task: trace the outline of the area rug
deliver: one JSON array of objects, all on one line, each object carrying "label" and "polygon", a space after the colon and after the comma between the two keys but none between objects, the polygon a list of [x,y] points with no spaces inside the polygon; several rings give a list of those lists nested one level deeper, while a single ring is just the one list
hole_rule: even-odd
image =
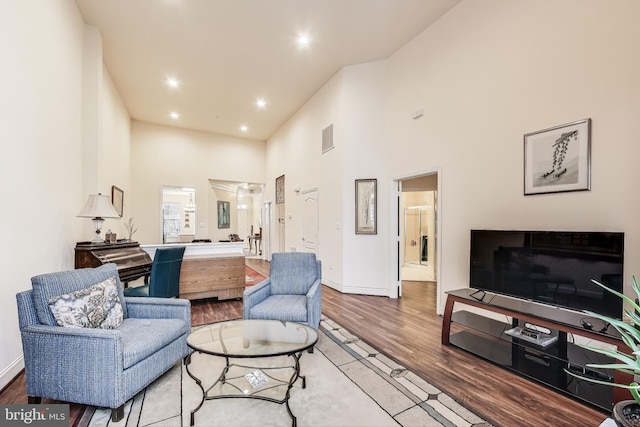
[{"label": "area rug", "polygon": [[[449,396],[351,334],[347,330],[330,319],[323,317],[318,342],[313,353],[304,353],[300,360],[302,375],[306,375],[306,389],[301,388],[301,381],[297,381],[291,391],[290,406],[299,426],[367,426],[409,426],[490,427],[491,425],[458,403]],[[88,408],[79,423],[79,427],[176,427],[189,426],[191,410],[199,404],[202,394],[181,363],[177,365],[126,404],[124,419],[116,424],[110,421],[111,410]],[[206,401],[195,415],[195,426],[206,427],[261,426],[292,426],[292,421],[283,405],[259,400],[235,398]],[[192,358],[191,370],[216,378],[224,366],[224,359],[197,353]],[[275,364],[290,364],[291,358],[252,359],[251,361]]]},{"label": "area rug", "polygon": [[245,280],[245,285],[248,286],[256,285],[257,284],[264,280],[265,280],[265,276],[262,275],[257,272],[251,268],[247,266],[245,266],[246,275]]}]

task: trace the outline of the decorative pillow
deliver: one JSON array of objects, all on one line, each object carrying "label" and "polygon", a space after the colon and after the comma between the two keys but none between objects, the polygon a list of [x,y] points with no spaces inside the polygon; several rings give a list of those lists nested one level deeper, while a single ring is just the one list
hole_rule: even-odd
[{"label": "decorative pillow", "polygon": [[115,277],[110,277],[102,282],[74,292],[49,298],[48,305],[59,326],[77,328],[90,328],[115,329],[123,323],[123,308],[119,297]]}]

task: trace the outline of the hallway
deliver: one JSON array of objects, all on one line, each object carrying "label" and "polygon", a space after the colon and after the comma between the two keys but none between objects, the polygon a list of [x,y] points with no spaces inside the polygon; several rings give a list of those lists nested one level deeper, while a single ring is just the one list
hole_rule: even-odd
[{"label": "hallway", "polygon": [[433,267],[427,264],[404,263],[402,266],[402,281],[420,281],[435,282],[436,279]]}]

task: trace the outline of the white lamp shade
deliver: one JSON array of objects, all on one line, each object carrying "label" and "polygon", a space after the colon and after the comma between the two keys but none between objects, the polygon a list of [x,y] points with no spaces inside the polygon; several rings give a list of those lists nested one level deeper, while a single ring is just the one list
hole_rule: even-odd
[{"label": "white lamp shade", "polygon": [[84,207],[76,217],[97,218],[119,218],[119,215],[114,208],[109,197],[105,195],[98,194],[96,195],[90,195]]}]

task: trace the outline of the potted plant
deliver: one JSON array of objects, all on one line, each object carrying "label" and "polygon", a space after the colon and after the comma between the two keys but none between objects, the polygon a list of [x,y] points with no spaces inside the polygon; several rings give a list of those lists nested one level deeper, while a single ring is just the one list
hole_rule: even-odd
[{"label": "potted plant", "polygon": [[636,296],[634,300],[616,291],[593,279],[592,282],[629,303],[632,308],[623,310],[632,323],[629,323],[593,312],[584,311],[589,315],[599,319],[613,326],[620,334],[623,341],[631,350],[631,354],[620,351],[601,348],[580,344],[579,346],[615,359],[619,363],[603,364],[587,364],[586,366],[592,368],[612,369],[634,375],[634,381],[629,384],[617,384],[586,377],[576,374],[565,369],[566,372],[578,378],[595,383],[608,385],[628,389],[635,400],[620,401],[613,407],[612,416],[619,425],[625,427],[635,427],[640,426],[640,384],[635,381],[635,376],[640,375],[640,314],[640,307],[637,303],[640,299],[640,288],[634,275],[632,285]]},{"label": "potted plant", "polygon": [[128,221],[125,225],[128,234],[128,238],[127,241],[132,241],[133,234],[137,231],[137,228],[135,228],[134,218],[130,217]]}]

